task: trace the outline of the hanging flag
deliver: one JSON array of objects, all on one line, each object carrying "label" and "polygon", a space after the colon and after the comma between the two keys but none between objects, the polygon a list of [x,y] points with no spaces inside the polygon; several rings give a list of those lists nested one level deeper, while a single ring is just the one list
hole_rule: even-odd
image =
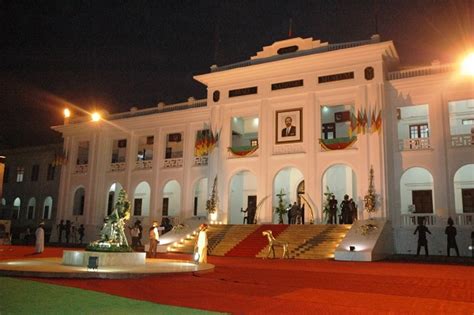
[{"label": "hanging flag", "polygon": [[376,119],[375,120],[375,129],[380,135],[382,122],[381,109],[379,109],[377,115]]},{"label": "hanging flag", "polygon": [[357,120],[354,114],[351,111],[350,118],[349,136],[351,139],[354,134],[357,135],[357,129],[358,125]]},{"label": "hanging flag", "polygon": [[370,120],[370,133],[374,133],[376,130],[376,119],[375,114],[376,110],[372,110],[370,117],[371,117]]}]

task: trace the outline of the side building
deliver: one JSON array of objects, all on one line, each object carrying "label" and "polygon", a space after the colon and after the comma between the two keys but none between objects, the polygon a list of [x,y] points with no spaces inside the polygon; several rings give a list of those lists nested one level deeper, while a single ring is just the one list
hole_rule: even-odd
[{"label": "side building", "polygon": [[[160,104],[156,107],[103,116],[103,120],[94,122],[85,117],[72,118],[53,128],[63,135],[68,162],[62,169],[58,218],[76,220],[85,225],[91,238],[95,237],[118,195],[118,190],[124,188],[132,199],[133,216],[147,225],[166,216],[177,224],[194,216],[207,216],[206,202],[212,191],[216,192],[218,208],[208,219],[229,224],[242,224],[244,209],[257,205],[256,223],[278,223],[280,219],[275,211],[279,203],[304,205],[303,223],[326,224],[328,219],[324,207],[327,192],[334,194],[339,203],[348,195],[357,205],[356,219],[382,218],[391,222],[397,253],[412,253],[416,243],[413,234],[417,222],[423,219],[433,233],[432,253],[445,253],[444,227],[449,216],[454,219],[459,232],[458,241],[462,254],[467,256],[473,222],[474,164],[473,144],[474,102],[473,78],[459,73],[457,64],[442,65],[435,61],[428,67],[402,68],[393,41],[383,41],[376,34],[369,40],[337,44],[331,44],[311,39],[295,38],[277,42],[264,48],[249,60],[225,66],[211,66],[211,72],[194,77],[207,87],[207,100],[190,99],[185,103],[169,105]],[[368,214],[364,200],[371,185],[377,197],[374,213]]]},{"label": "side building", "polygon": [[63,147],[61,143],[41,146],[2,150],[0,155],[5,156],[5,164],[3,182],[3,194],[1,200],[0,219],[11,221],[12,242],[28,242],[28,233],[33,234],[37,226],[41,221],[45,221],[46,238],[47,242],[55,226],[58,202],[58,195],[60,179],[61,159]]}]

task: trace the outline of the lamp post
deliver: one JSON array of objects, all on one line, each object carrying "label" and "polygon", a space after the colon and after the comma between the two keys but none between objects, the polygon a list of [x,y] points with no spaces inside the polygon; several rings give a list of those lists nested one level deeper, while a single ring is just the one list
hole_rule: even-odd
[{"label": "lamp post", "polygon": [[3,194],[3,182],[5,165],[5,161],[6,157],[4,156],[0,156],[0,199],[2,198]]}]

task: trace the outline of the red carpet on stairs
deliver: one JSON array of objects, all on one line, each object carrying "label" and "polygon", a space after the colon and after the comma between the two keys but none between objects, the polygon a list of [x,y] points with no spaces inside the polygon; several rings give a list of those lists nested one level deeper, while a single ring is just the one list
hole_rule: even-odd
[{"label": "red carpet on stairs", "polygon": [[266,237],[262,235],[262,232],[266,230],[271,230],[275,238],[285,230],[287,229],[288,225],[278,224],[280,225],[263,225],[240,242],[233,248],[228,252],[227,252],[225,256],[242,257],[254,257],[263,249],[268,245],[268,241]]}]

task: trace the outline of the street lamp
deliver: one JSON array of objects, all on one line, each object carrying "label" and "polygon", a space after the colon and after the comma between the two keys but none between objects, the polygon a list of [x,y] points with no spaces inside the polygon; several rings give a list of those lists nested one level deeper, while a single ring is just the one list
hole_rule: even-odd
[{"label": "street lamp", "polygon": [[470,76],[474,76],[474,52],[473,52],[471,53],[470,53],[465,57],[461,63],[461,74],[464,75]]},{"label": "street lamp", "polygon": [[96,122],[100,121],[101,117],[100,113],[96,112],[95,112],[91,114],[91,120],[95,122]]}]

